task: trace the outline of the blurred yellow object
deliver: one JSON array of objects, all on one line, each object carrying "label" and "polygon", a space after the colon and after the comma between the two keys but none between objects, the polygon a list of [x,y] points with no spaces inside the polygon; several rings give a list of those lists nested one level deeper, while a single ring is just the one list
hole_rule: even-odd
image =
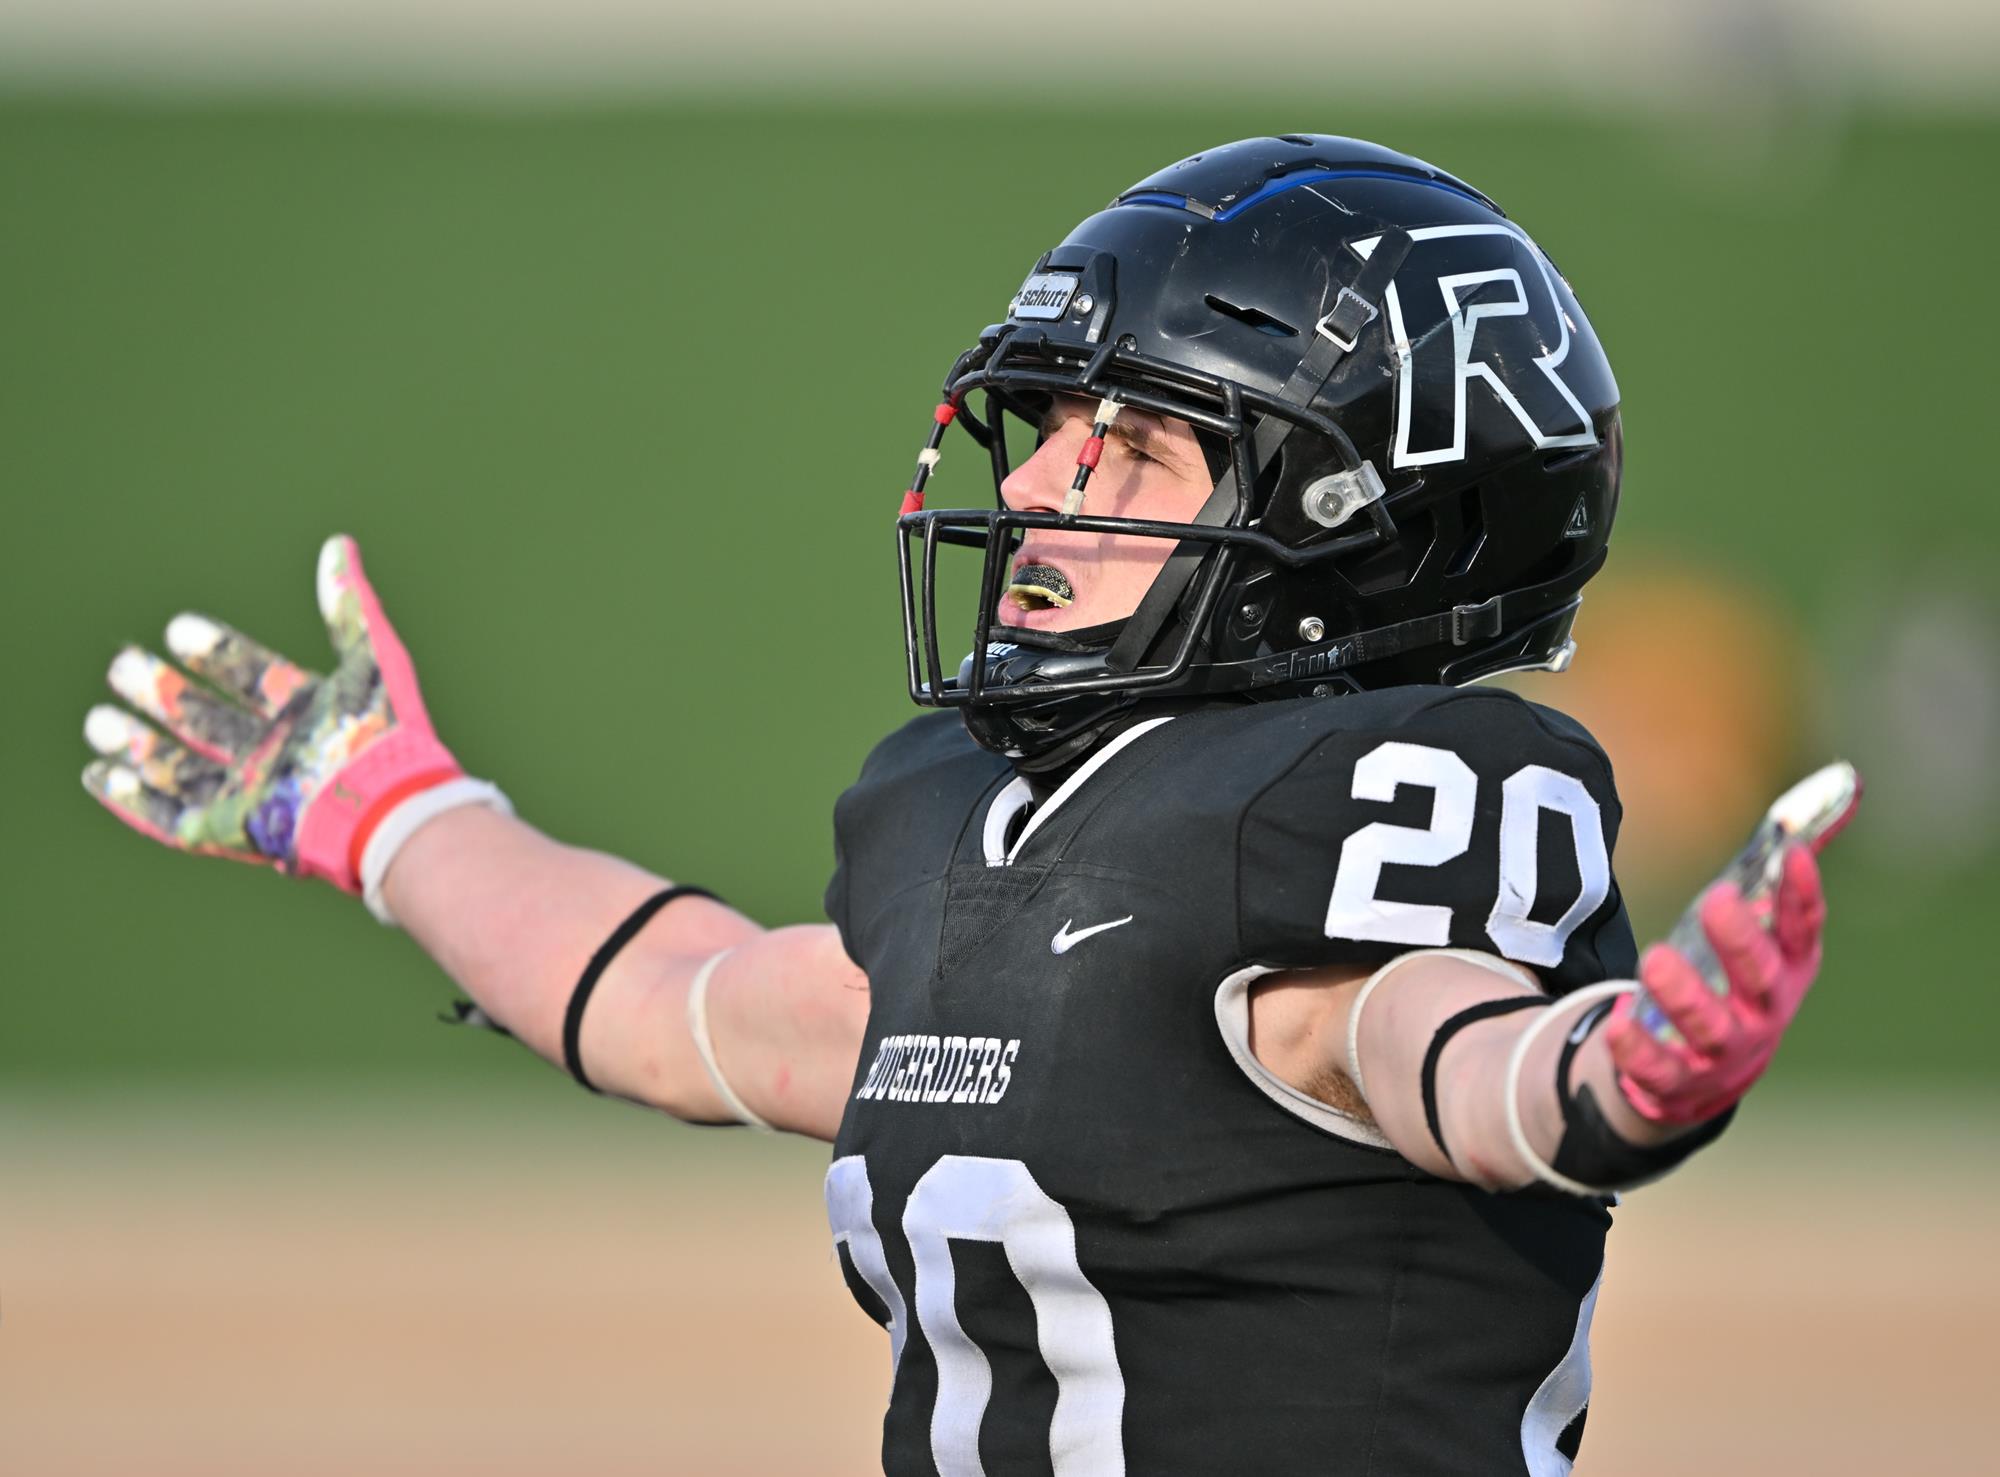
[{"label": "blurred yellow object", "polygon": [[1812,686],[1808,654],[1786,615],[1746,584],[1687,565],[1651,560],[1629,569],[1615,563],[1587,592],[1577,623],[1578,656],[1564,675],[1527,674],[1509,682],[1525,696],[1570,714],[1591,730],[1612,759],[1625,815],[1617,852],[1619,875],[1629,891],[1677,887],[1690,872],[1707,872],[1743,840],[1774,791],[1789,777],[1799,745],[1802,706]]}]

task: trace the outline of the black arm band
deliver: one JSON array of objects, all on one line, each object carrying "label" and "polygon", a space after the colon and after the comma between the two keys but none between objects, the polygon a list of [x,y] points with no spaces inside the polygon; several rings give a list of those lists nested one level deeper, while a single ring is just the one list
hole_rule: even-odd
[{"label": "black arm band", "polygon": [[585,967],[568,1001],[563,1030],[563,1049],[566,1068],[579,1084],[593,1093],[601,1091],[588,1080],[580,1055],[580,1032],[585,1009],[604,972],[616,957],[660,910],[673,901],[684,896],[695,896],[718,900],[713,893],[696,886],[679,885],[666,888],[648,898],[623,920],[593,955]]},{"label": "black arm band", "polygon": [[1441,1154],[1451,1163],[1451,1156],[1442,1135],[1437,1095],[1436,1075],[1443,1048],[1459,1031],[1482,1020],[1512,1013],[1525,1008],[1549,1005],[1548,998],[1538,993],[1502,997],[1479,1002],[1460,1011],[1445,1020],[1438,1028],[1431,1040],[1421,1067],[1420,1081],[1423,1104],[1428,1128]]},{"label": "black arm band", "polygon": [[1589,1035],[1608,1014],[1614,1002],[1605,1001],[1585,1014],[1570,1032],[1558,1060],[1556,1086],[1565,1132],[1549,1167],[1578,1182],[1610,1192],[1632,1188],[1662,1176],[1720,1136],[1734,1116],[1735,1105],[1678,1137],[1654,1146],[1637,1146],[1619,1136],[1607,1121],[1589,1085],[1582,1086],[1572,1095],[1568,1087],[1573,1059]]}]

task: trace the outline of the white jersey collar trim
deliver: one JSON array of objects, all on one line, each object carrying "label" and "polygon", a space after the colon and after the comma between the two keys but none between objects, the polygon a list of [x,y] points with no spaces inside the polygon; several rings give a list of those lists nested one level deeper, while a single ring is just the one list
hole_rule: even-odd
[{"label": "white jersey collar trim", "polygon": [[1011,865],[1034,832],[1087,781],[1124,748],[1147,733],[1172,720],[1175,715],[1170,714],[1133,725],[1105,744],[1071,775],[1030,817],[1011,847],[1006,846],[1006,836],[1016,817],[1032,802],[1032,791],[1025,777],[1017,775],[997,794],[987,810],[982,832],[982,851],[988,866]]}]

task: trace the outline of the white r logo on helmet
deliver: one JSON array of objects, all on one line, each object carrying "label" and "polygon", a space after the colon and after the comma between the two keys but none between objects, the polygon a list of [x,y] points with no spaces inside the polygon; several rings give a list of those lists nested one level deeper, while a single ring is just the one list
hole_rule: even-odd
[{"label": "white r logo on helmet", "polygon": [[[1411,231],[1412,254],[1386,292],[1384,306],[1398,389],[1391,465],[1413,468],[1466,458],[1469,382],[1479,379],[1537,449],[1596,446],[1598,440],[1587,414],[1560,372],[1571,343],[1570,327],[1555,272],[1545,256],[1524,233],[1506,223],[1422,227]],[[1485,246],[1491,265],[1436,274],[1424,271],[1425,242],[1452,242],[1452,264],[1461,268]],[[1380,237],[1352,242],[1355,253],[1367,259]]]}]

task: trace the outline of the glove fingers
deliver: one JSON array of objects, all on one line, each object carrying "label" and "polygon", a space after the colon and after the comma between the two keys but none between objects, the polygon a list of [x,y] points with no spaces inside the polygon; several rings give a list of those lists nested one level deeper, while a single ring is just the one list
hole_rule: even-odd
[{"label": "glove fingers", "polygon": [[1741,1089],[1730,1090],[1725,1084],[1705,1089],[1697,1077],[1698,1069],[1686,1048],[1661,1044],[1632,1018],[1615,1018],[1607,1030],[1607,1040],[1613,1060],[1619,1089],[1635,1110],[1654,1122],[1694,1123],[1707,1119],[1741,1097]]},{"label": "glove fingers", "polygon": [[176,798],[146,786],[137,771],[126,765],[109,759],[98,759],[83,771],[82,780],[85,789],[117,817],[133,828],[164,844],[178,848],[182,846],[175,829],[182,807]]},{"label": "glove fingers", "polygon": [[219,764],[228,765],[253,747],[266,726],[259,718],[193,686],[182,672],[143,649],[127,646],[113,659],[107,679],[115,692],[136,710],[155,720],[195,753]]},{"label": "glove fingers", "polygon": [[183,806],[206,806],[227,782],[227,771],[220,765],[196,755],[129,713],[110,705],[97,705],[90,710],[85,723],[85,738],[96,752],[135,772],[148,790],[176,800]]},{"label": "glove fingers", "polygon": [[359,598],[359,587],[366,583],[356,542],[345,534],[327,538],[320,551],[316,571],[316,597],[318,606],[337,654],[344,660],[350,650],[367,642],[368,636],[366,617]]},{"label": "glove fingers", "polygon": [[1775,932],[1781,951],[1791,961],[1809,960],[1818,950],[1826,914],[1825,901],[1817,866],[1811,851],[1804,846],[1794,846],[1787,852],[1777,898]]},{"label": "glove fingers", "polygon": [[84,788],[120,821],[161,844],[191,853],[224,856],[255,863],[267,860],[242,845],[215,838],[204,823],[210,813],[203,807],[186,804],[183,796],[153,788],[136,769],[115,759],[99,759],[90,764],[81,775]]},{"label": "glove fingers", "polygon": [[345,674],[367,663],[377,669],[394,719],[399,725],[428,729],[429,721],[416,682],[412,663],[365,575],[358,546],[351,537],[336,534],[321,547],[315,584],[320,609]]},{"label": "glove fingers", "polygon": [[184,805],[179,797],[160,792],[147,785],[136,770],[115,760],[99,759],[85,769],[82,778],[84,788],[120,821],[161,844],[194,854],[219,856],[262,865],[272,861],[237,840],[217,839],[208,821],[213,812],[205,808]]},{"label": "glove fingers", "polygon": [[1754,911],[1734,886],[1726,884],[1712,888],[1701,900],[1699,912],[1702,927],[1725,972],[1733,994],[1760,1007],[1767,1003],[1772,985],[1779,973],[1778,946],[1770,933],[1760,926]]},{"label": "glove fingers", "polygon": [[386,649],[402,654],[402,648],[364,572],[358,545],[350,536],[336,535],[326,541],[320,552],[316,582],[317,602],[337,653],[345,663],[353,654],[366,653],[379,662]]},{"label": "glove fingers", "polygon": [[1816,857],[1855,819],[1864,790],[1862,777],[1857,771],[1854,775],[1855,786],[1844,811],[1828,825],[1824,826],[1816,837],[1812,838],[1808,844],[1811,852]]},{"label": "glove fingers", "polygon": [[189,670],[265,718],[274,719],[300,687],[312,680],[314,675],[225,624],[191,611],[176,616],[166,629],[167,650]]},{"label": "glove fingers", "polygon": [[189,852],[258,860],[232,807],[224,803],[230,771],[189,751],[129,713],[107,704],[92,708],[85,723],[85,738],[102,757],[90,765],[81,777],[88,792],[127,825],[162,843]]},{"label": "glove fingers", "polygon": [[1657,1041],[1633,1019],[1626,1017],[1613,1020],[1607,1031],[1606,1039],[1614,1064],[1622,1075],[1643,1090],[1651,1101],[1642,1102],[1628,1090],[1627,1097],[1649,1117],[1659,1117],[1659,1098],[1672,1096],[1684,1087],[1690,1070],[1685,1059],[1672,1049]]},{"label": "glove fingers", "polygon": [[1641,962],[1640,977],[1648,992],[1682,1036],[1695,1050],[1712,1055],[1727,1045],[1732,1022],[1726,1003],[1711,990],[1707,982],[1685,956],[1669,945],[1659,944],[1649,949]]}]

